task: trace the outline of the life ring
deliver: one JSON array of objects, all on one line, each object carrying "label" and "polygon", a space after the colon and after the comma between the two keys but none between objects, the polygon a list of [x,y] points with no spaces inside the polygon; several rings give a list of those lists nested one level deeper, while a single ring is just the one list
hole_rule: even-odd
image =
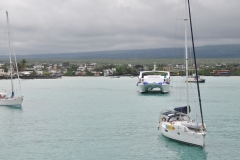
[{"label": "life ring", "polygon": [[162,121],[165,122],[166,120],[165,116],[164,118],[163,116]]}]

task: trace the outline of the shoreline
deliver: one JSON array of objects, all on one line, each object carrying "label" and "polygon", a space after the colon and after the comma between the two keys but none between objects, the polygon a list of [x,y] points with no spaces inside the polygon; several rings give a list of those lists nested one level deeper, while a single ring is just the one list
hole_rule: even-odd
[{"label": "shoreline", "polygon": [[[103,78],[101,77],[112,78],[117,78],[126,77],[133,78],[138,77],[138,75],[136,76],[127,76],[121,75],[123,76],[119,75],[121,76],[56,76],[58,77],[54,76],[21,76],[18,78],[23,79],[62,79],[64,77],[74,77],[72,78],[76,77],[74,78],[79,77],[93,77],[97,78],[99,77]],[[239,77],[238,75],[234,76],[236,75],[202,75],[200,76],[209,77]],[[7,80],[10,79],[8,80],[12,79],[9,77],[0,77],[0,80]],[[182,75],[171,75],[173,76],[169,76],[171,77],[184,76]],[[17,79],[17,77],[12,78],[14,79]]]}]

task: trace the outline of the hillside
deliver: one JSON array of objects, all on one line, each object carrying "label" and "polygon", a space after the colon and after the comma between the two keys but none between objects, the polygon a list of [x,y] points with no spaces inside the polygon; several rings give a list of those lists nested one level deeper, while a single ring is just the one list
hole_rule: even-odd
[{"label": "hillside", "polygon": [[[43,54],[21,55],[17,55],[18,59],[95,59],[99,58],[99,59],[103,58],[108,59],[131,59],[135,58],[140,59],[164,58],[170,58],[183,57],[184,55],[184,49],[182,48],[158,48],[156,49],[152,49],[130,50],[126,50],[104,51],[87,52],[69,53],[65,53],[47,54]],[[240,58],[240,45],[211,45],[207,46],[196,47],[197,58]],[[1,60],[2,59],[7,59],[7,57],[2,55],[0,55]]]}]

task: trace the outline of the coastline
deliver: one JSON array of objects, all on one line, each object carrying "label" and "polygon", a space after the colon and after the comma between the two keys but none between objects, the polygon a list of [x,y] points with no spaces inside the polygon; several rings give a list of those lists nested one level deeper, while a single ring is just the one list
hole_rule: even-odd
[{"label": "coastline", "polygon": [[[117,78],[126,77],[133,78],[138,77],[138,75],[134,76],[126,76],[122,75],[116,76],[66,76],[62,75],[64,76],[21,76],[18,78],[23,79],[62,79],[64,77],[70,77],[74,78],[79,77],[93,77],[97,78],[101,77],[102,79],[102,77],[111,78]],[[209,77],[240,77],[237,75],[202,75],[200,76]],[[10,80],[11,78],[9,77],[0,77],[0,80]],[[171,75],[171,77],[174,77],[181,76],[183,75]],[[17,79],[17,77],[12,78],[14,79]]]}]

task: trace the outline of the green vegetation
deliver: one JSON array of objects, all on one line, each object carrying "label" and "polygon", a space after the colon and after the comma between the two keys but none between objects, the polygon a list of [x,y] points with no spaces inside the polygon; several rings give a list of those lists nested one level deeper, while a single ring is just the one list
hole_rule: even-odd
[{"label": "green vegetation", "polygon": [[68,68],[67,72],[63,75],[70,76],[74,76],[75,75],[73,69],[72,68]]},{"label": "green vegetation", "polygon": [[[123,59],[113,58],[111,59],[75,59],[67,60],[51,59],[44,61],[39,61],[39,59],[31,60],[33,59],[23,59],[19,61],[18,66],[19,71],[23,71],[27,69],[33,69],[33,66],[39,65],[43,66],[42,70],[42,74],[48,76],[54,73],[50,71],[53,70],[59,74],[69,76],[81,75],[82,76],[100,76],[104,75],[104,70],[112,70],[108,75],[118,76],[123,75],[138,75],[139,71],[148,70],[153,70],[153,65],[155,61],[156,63],[157,70],[170,70],[172,75],[184,75],[184,69],[177,69],[176,66],[178,64],[185,64],[184,59],[162,59],[158,58],[154,59]],[[198,71],[199,75],[204,75],[206,76],[219,74],[220,70],[228,72],[227,75],[232,76],[240,76],[240,58],[232,59],[228,58],[210,59],[201,59],[201,58],[197,60],[198,66]],[[189,75],[193,74],[195,73],[192,61],[189,61]],[[1,68],[3,68],[6,73],[9,69],[9,62],[5,61]],[[90,62],[94,63],[94,67],[91,68],[79,69],[80,66],[84,68],[86,64],[91,64]],[[37,75],[37,72],[32,70],[32,75]]]},{"label": "green vegetation", "polygon": [[18,70],[20,71],[24,71],[27,65],[26,66],[27,62],[24,58],[23,60],[21,60],[18,64]]},{"label": "green vegetation", "polygon": [[136,68],[129,67],[126,65],[119,65],[121,66],[116,66],[116,72],[115,70],[114,75],[137,75],[138,74],[136,70]]},{"label": "green vegetation", "polygon": [[85,70],[87,76],[92,76],[95,75],[91,72],[87,70]]},{"label": "green vegetation", "polygon": [[[27,62],[30,64],[34,64],[39,63],[37,64],[48,63],[53,63],[51,64],[57,63],[76,64],[83,64],[89,61],[97,63],[99,65],[106,65],[104,66],[111,65],[127,64],[138,65],[153,65],[155,61],[157,65],[176,64],[177,64],[180,62],[184,63],[184,59],[181,60],[172,58],[158,58],[142,59],[134,58],[136,59],[131,59],[107,58],[103,59],[99,58],[98,59],[92,58],[94,59],[27,59]],[[197,61],[198,64],[208,65],[211,66],[215,66],[216,64],[220,64],[224,63],[229,64],[240,64],[240,58],[198,58]]]}]

